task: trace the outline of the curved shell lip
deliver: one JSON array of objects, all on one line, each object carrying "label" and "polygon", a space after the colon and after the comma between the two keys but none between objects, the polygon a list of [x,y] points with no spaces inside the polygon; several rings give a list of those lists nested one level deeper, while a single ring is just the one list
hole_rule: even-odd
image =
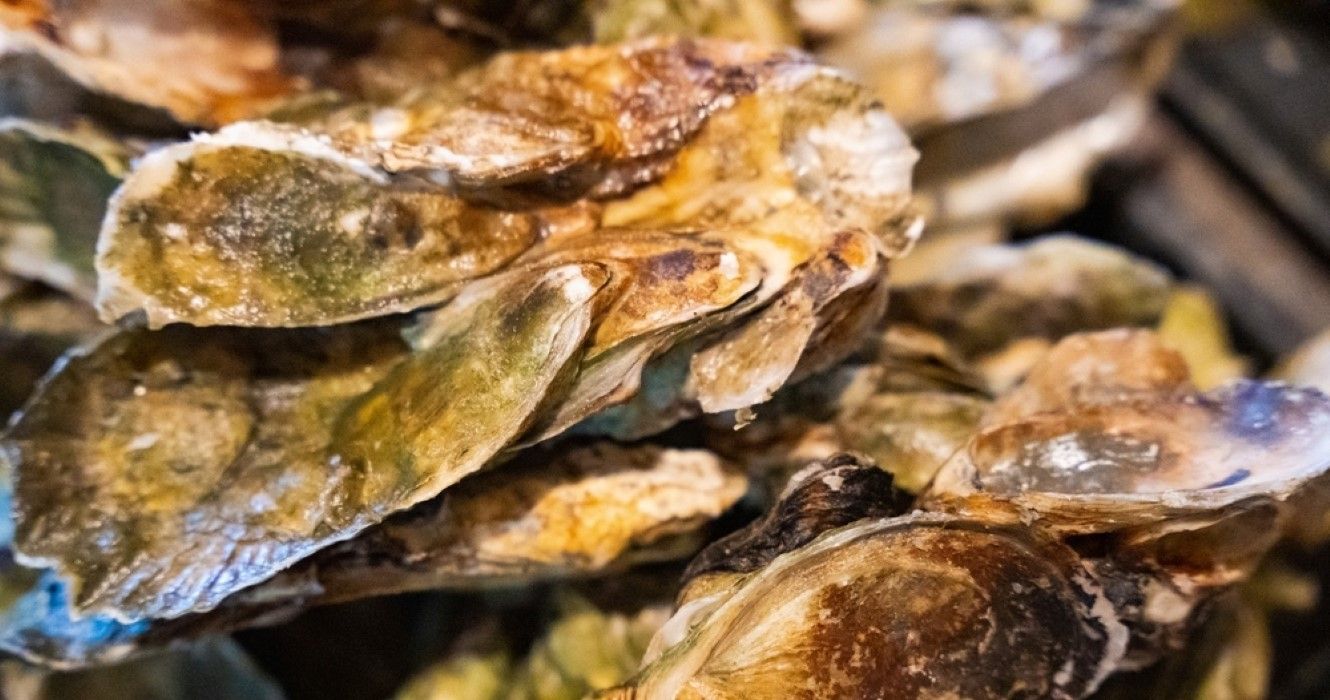
[{"label": "curved shell lip", "polygon": [[[699,669],[705,658],[728,633],[728,629],[714,629],[708,622],[735,609],[742,611],[764,593],[762,589],[788,576],[805,559],[830,552],[860,539],[918,527],[986,533],[1006,537],[1051,555],[1050,564],[1066,573],[1066,583],[1075,591],[1085,619],[1091,618],[1103,625],[1103,656],[1094,667],[1086,687],[1094,690],[1113,672],[1126,650],[1129,635],[1095,576],[1076,555],[1048,533],[1013,522],[997,522],[955,513],[916,510],[909,514],[888,518],[868,518],[828,531],[802,547],[782,554],[752,573],[736,576],[729,593],[716,591],[686,603],[662,629],[663,638],[654,639],[641,673],[633,682],[650,688],[646,697],[673,697]],[[679,656],[691,652],[695,645],[704,645],[696,660],[680,660]]]},{"label": "curved shell lip", "polygon": [[[1174,517],[1217,511],[1246,502],[1262,500],[1282,502],[1308,483],[1324,476],[1330,468],[1330,430],[1315,431],[1315,426],[1303,425],[1290,426],[1281,431],[1284,436],[1300,433],[1306,437],[1298,452],[1303,458],[1302,462],[1289,464],[1289,454],[1268,456],[1265,464],[1259,464],[1260,455],[1252,455],[1253,465],[1238,467],[1231,476],[1201,486],[1170,487],[1160,484],[1141,491],[1108,490],[1101,492],[1075,492],[1030,488],[994,487],[983,483],[968,446],[943,466],[924,497],[925,502],[945,509],[967,497],[977,496],[1011,504],[1056,528],[1088,532],[1116,530],[1124,526],[1150,523]],[[1297,402],[1313,399],[1323,404],[1320,422],[1325,423],[1330,416],[1330,399],[1317,390],[1292,387],[1282,382],[1261,382],[1241,380],[1224,386],[1218,392],[1231,392],[1249,389],[1285,392],[1286,399]],[[1023,420],[986,429],[971,439],[971,445],[986,434],[1057,420],[1066,420],[1067,411],[1033,415]],[[1197,405],[1215,394],[1211,393],[1195,395],[1175,394],[1169,397]],[[1239,433],[1245,428],[1225,426],[1224,430]],[[1141,397],[1128,397],[1122,403],[1131,404]],[[1270,462],[1282,460],[1287,463],[1271,467]],[[1232,440],[1242,439],[1240,435],[1231,435]]]}]

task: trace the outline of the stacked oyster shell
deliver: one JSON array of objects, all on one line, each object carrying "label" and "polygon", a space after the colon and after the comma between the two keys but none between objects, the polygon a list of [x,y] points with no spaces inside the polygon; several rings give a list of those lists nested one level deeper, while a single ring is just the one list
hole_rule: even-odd
[{"label": "stacked oyster shell", "polygon": [[[525,3],[141,1],[0,4],[10,95],[0,127],[0,250],[5,410],[17,410],[0,444],[8,510],[0,649],[55,668],[104,664],[215,633],[282,622],[309,607],[418,590],[533,589],[537,581],[616,578],[641,565],[688,561],[670,616],[657,596],[611,613],[563,592],[552,625],[524,650],[487,624],[483,649],[455,653],[404,689],[404,697],[569,697],[600,691],[610,697],[1089,696],[1116,672],[1141,669],[1182,648],[1223,592],[1247,579],[1276,540],[1312,513],[1330,461],[1330,399],[1313,390],[1245,379],[1208,299],[1145,260],[1068,235],[1015,245],[954,234],[908,258],[928,216],[938,230],[1046,214],[1044,184],[1077,178],[1137,120],[1158,67],[1167,8],[1155,3],[915,3],[868,9],[852,3]],[[1039,182],[1016,172],[1071,152],[1070,166]],[[923,196],[911,190],[917,153],[897,118],[922,147]],[[722,529],[756,506],[766,513],[724,538]]]}]

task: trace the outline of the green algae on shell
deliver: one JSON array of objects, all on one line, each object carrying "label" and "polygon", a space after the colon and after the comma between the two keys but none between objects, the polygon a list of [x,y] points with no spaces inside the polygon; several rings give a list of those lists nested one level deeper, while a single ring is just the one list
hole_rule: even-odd
[{"label": "green algae on shell", "polygon": [[115,196],[98,249],[98,308],[108,322],[142,309],[153,327],[180,320],[197,325],[296,326],[322,325],[406,311],[448,299],[461,283],[500,269],[539,240],[538,224],[531,215],[469,204],[443,191],[423,191],[389,185],[381,174],[337,154],[317,138],[285,127],[241,124],[191,142],[155,151],[145,157]]},{"label": "green algae on shell", "polygon": [[99,310],[108,320],[144,311],[150,324],[287,326],[320,325],[410,310],[445,301],[460,284],[540,255],[551,206],[582,197],[620,197],[608,203],[597,227],[719,232],[765,262],[762,305],[843,228],[877,237],[882,250],[856,259],[860,284],[875,274],[880,256],[897,256],[919,233],[906,209],[914,152],[895,124],[855,85],[810,65],[803,55],[722,42],[649,40],[613,47],[585,47],[554,52],[505,54],[480,69],[416,95],[413,104],[375,110],[356,105],[302,126],[247,121],[146,156],[114,198],[99,246]]},{"label": "green algae on shell", "polygon": [[1189,384],[1184,361],[1145,331],[1114,331],[1068,337],[1052,350],[1024,386],[999,399],[969,444],[944,466],[925,497],[941,504],[976,493],[1014,504],[1037,515],[1051,527],[1072,532],[1101,532],[1215,511],[1257,496],[1279,503],[1319,480],[1330,466],[1330,398],[1317,391],[1270,382],[1238,381],[1208,392],[1196,392]]},{"label": "green algae on shell", "polygon": [[18,119],[0,119],[0,266],[10,273],[29,279],[39,280],[82,299],[91,299],[95,285],[94,254],[106,202],[127,171],[131,150],[87,126],[70,130]]},{"label": "green algae on shell", "polygon": [[13,289],[0,291],[0,377],[0,414],[6,417],[23,405],[42,378],[66,350],[108,331],[107,327],[99,323],[92,308],[83,302],[41,284],[26,282],[0,275],[0,286],[12,283]]},{"label": "green algae on shell", "polygon": [[428,498],[481,466],[518,435],[581,346],[589,325],[591,299],[604,280],[595,268],[564,266],[517,279],[496,297],[458,298],[451,334],[408,358],[395,323],[271,333],[173,327],[158,331],[126,331],[69,358],[63,370],[50,378],[7,434],[3,449],[16,468],[16,547],[23,562],[54,567],[73,584],[73,606],[82,613],[103,612],[124,620],[177,616],[214,607],[228,594],[272,575],[328,544],[347,538],[389,515]]}]

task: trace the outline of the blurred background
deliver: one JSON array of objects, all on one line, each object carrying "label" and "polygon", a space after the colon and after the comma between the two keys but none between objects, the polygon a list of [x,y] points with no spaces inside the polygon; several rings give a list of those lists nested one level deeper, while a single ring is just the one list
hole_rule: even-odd
[{"label": "blurred background", "polygon": [[[1330,325],[1330,2],[1320,0],[1249,2],[1242,0],[1190,0],[1184,6],[1185,35],[1175,64],[1161,86],[1157,108],[1137,142],[1126,152],[1110,158],[1094,177],[1087,207],[1049,228],[1074,230],[1120,244],[1170,266],[1177,275],[1205,285],[1222,303],[1239,349],[1266,367]],[[1270,615],[1274,657],[1268,697],[1288,700],[1330,697],[1330,609],[1323,594],[1330,589],[1330,550],[1288,547],[1277,556],[1298,571],[1313,572],[1322,596],[1313,609],[1277,609]]]}]

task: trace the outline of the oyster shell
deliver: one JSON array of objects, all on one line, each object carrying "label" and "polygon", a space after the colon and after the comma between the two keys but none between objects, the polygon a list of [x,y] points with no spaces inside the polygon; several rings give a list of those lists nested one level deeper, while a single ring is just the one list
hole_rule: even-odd
[{"label": "oyster shell", "polygon": [[75,3],[21,0],[0,6],[0,40],[8,50],[38,53],[70,78],[95,91],[168,112],[183,123],[217,124],[257,110],[267,101],[291,91],[293,81],[280,70],[278,44],[272,27],[250,16],[241,3],[224,0],[200,0],[184,3],[167,0],[93,0]]},{"label": "oyster shell", "polygon": [[[488,463],[531,431],[530,442],[546,438],[610,405],[658,390],[638,378],[652,358],[671,346],[701,348],[689,374],[665,389],[668,400],[643,411],[639,423],[617,429],[642,435],[700,410],[740,408],[765,397],[696,369],[701,361],[747,369],[768,390],[836,358],[841,324],[863,325],[865,314],[848,313],[845,303],[882,288],[876,277],[885,256],[909,243],[897,220],[907,202],[911,152],[887,117],[841,79],[796,63],[779,80],[715,114],[678,157],[682,162],[662,182],[606,207],[604,217],[646,230],[599,231],[594,245],[575,245],[575,234],[553,237],[503,273],[466,284],[413,332],[410,352],[394,338],[395,322],[282,333],[230,329],[129,331],[66,363],[10,431],[4,448],[16,467],[17,549],[28,564],[55,567],[70,581],[75,610],[125,619],[168,618],[212,608],[230,593],[263,580],[308,555],[435,495]],[[765,357],[760,331],[771,321],[806,329],[789,352]],[[785,207],[749,212],[710,208],[759,195],[779,198]],[[691,221],[716,227],[695,237],[677,229]],[[189,423],[165,436],[157,415]],[[762,161],[760,170],[729,158],[736,153]],[[855,169],[866,165],[875,180],[860,183]],[[873,136],[852,150],[845,137]]]},{"label": "oyster shell", "polygon": [[1313,387],[1325,392],[1330,392],[1330,332],[1323,332],[1303,344],[1290,356],[1283,361],[1274,373],[1274,378],[1294,384]]},{"label": "oyster shell", "polygon": [[278,685],[264,674],[236,643],[223,637],[199,642],[186,648],[139,660],[101,668],[69,672],[55,672],[27,667],[11,659],[0,663],[0,693],[9,700],[74,700],[93,697],[109,700],[187,700],[204,697],[220,700],[281,700],[284,696]]},{"label": "oyster shell", "polygon": [[974,247],[964,250],[929,277],[919,276],[911,284],[895,289],[889,316],[894,321],[915,324],[941,335],[967,358],[1002,349],[1018,339],[1033,337],[1055,340],[1069,333],[1125,326],[1152,326],[1158,321],[1168,301],[1170,278],[1160,267],[1110,246],[1067,235],[1044,237],[1025,244]]},{"label": "oyster shell", "polygon": [[941,469],[926,497],[936,504],[978,493],[1006,501],[1037,515],[1048,526],[1064,532],[1102,532],[1216,511],[1254,497],[1281,501],[1321,476],[1330,465],[1330,399],[1316,391],[1265,382],[1240,381],[1203,394],[1189,389],[1183,360],[1144,331],[1113,331],[1065,338],[1032,373],[1029,382],[998,401],[984,421],[985,427]]},{"label": "oyster shell", "polygon": [[709,446],[780,483],[810,461],[827,459],[842,451],[863,453],[895,478],[897,486],[914,494],[922,490],[945,461],[965,444],[990,402],[982,383],[950,350],[942,339],[909,326],[894,326],[870,343],[849,363],[782,390],[772,401],[757,407],[755,420],[737,430],[720,420],[707,435]]},{"label": "oyster shell", "polygon": [[95,286],[93,255],[104,211],[102,206],[128,169],[130,150],[91,128],[65,129],[17,119],[0,119],[0,266],[12,274],[41,281],[84,299],[91,300]]},{"label": "oyster shell", "polygon": [[[1192,386],[1186,361],[1149,331],[1124,329],[1069,336],[1052,348],[1021,385],[994,401],[963,449],[950,458],[915,505],[927,511],[901,516],[910,503],[870,461],[837,456],[797,474],[767,516],[707,549],[691,565],[675,616],[656,636],[641,673],[606,697],[727,697],[741,687],[746,697],[782,697],[798,687],[817,697],[855,690],[891,698],[937,691],[965,697],[1007,697],[1018,688],[1056,697],[1086,697],[1111,673],[1141,669],[1181,646],[1202,620],[1207,603],[1250,576],[1288,527],[1290,510],[1321,484],[1330,465],[1330,398],[1314,390],[1242,380],[1202,394]],[[1003,663],[977,657],[995,652],[990,643],[953,648],[961,633],[996,624],[991,640],[1024,637],[1026,645],[1043,649],[1040,659]],[[940,572],[951,572],[984,606],[945,608],[965,621],[940,626],[939,591],[948,591]],[[1011,574],[948,569],[959,561],[978,568],[988,554],[941,555],[976,546],[1035,577],[982,590]],[[1016,605],[1026,590],[1040,590],[1042,610],[1060,609],[1066,615],[1055,630],[1038,627],[1051,619],[1027,613],[1005,619],[990,606]],[[1042,566],[1065,566],[1057,572],[1028,570],[1012,541],[1038,552]],[[891,607],[876,601],[893,578],[915,582],[891,595]],[[860,537],[906,548],[879,558]],[[872,623],[857,634],[858,611],[868,609]]]},{"label": "oyster shell", "polygon": [[[25,564],[58,567],[70,580],[78,610],[103,611],[125,620],[175,616],[212,607],[230,592],[259,581],[328,544],[346,538],[389,515],[429,498],[485,463],[521,432],[588,332],[589,302],[602,280],[575,266],[555,267],[504,291],[501,311],[494,298],[457,299],[448,335],[427,351],[406,358],[392,324],[290,332],[285,337],[229,330],[203,335],[189,328],[126,332],[68,360],[9,432],[3,448],[15,467],[16,546]],[[428,383],[413,369],[422,362],[431,365]]]},{"label": "oyster shell", "polygon": [[318,140],[286,129],[240,123],[218,134],[151,152],[141,161],[114,198],[98,248],[98,309],[108,322],[142,309],[152,327],[179,321],[200,325],[306,326],[327,324],[395,313],[446,300],[464,282],[500,269],[539,240],[539,224],[531,215],[469,204],[443,191],[421,191],[386,185],[382,176],[356,162],[330,153]]},{"label": "oyster shell", "polygon": [[[1273,378],[1296,385],[1313,387],[1323,392],[1330,392],[1330,334],[1323,333],[1307,341],[1281,363],[1272,373]],[[1317,483],[1295,498],[1296,516],[1290,522],[1292,538],[1304,547],[1317,547],[1330,538],[1330,483]]]},{"label": "oyster shell", "polygon": [[[935,514],[916,514],[902,517],[873,517],[827,531],[807,544],[777,555],[755,570],[713,582],[687,598],[654,639],[643,669],[622,688],[597,696],[609,698],[740,697],[840,696],[915,697],[925,693],[987,699],[1029,690],[1048,697],[1081,697],[1098,685],[1120,655],[1127,634],[1108,611],[1104,595],[1070,549],[1034,531],[993,526],[980,521]],[[788,522],[792,517],[779,517],[766,522]]]},{"label": "oyster shell", "polygon": [[[123,624],[103,615],[79,614],[70,606],[70,591],[54,574],[12,567],[4,573],[14,601],[0,618],[0,647],[46,664],[74,666],[103,663],[181,639],[284,620],[307,607],[417,590],[470,588],[599,574],[658,559],[686,556],[698,547],[692,533],[735,503],[746,490],[746,478],[714,456],[699,450],[674,450],[645,445],[628,448],[600,443],[555,455],[533,450],[501,468],[465,479],[438,499],[399,514],[349,540],[332,545],[259,584],[227,595],[213,610],[167,620],[139,620]],[[197,566],[163,572],[168,586],[193,576],[222,577],[228,570]]]},{"label": "oyster shell", "polygon": [[[747,480],[736,470],[706,451],[664,449],[650,445],[627,447],[602,442],[556,455],[528,454],[499,469],[479,474],[444,492],[441,498],[388,520],[356,538],[328,548],[255,588],[240,592],[224,603],[228,606],[266,605],[286,595],[301,604],[323,604],[382,594],[441,588],[464,588],[594,573],[651,558],[650,545],[692,532],[733,505],[746,492]],[[309,592],[295,597],[291,591]]]},{"label": "oyster shell", "polygon": [[978,13],[970,3],[884,3],[828,42],[818,57],[866,82],[913,134],[923,155],[919,172],[920,198],[932,208],[931,222],[940,230],[967,221],[1016,218],[1048,220],[1081,204],[1089,170],[1107,154],[1126,145],[1149,109],[1144,97],[1163,76],[1171,53],[1170,2],[1073,2],[1074,7],[1012,2],[987,3]]},{"label": "oyster shell", "polygon": [[[537,260],[545,247],[528,251],[552,224],[541,212],[509,210],[513,187],[538,198],[612,194],[665,175],[659,183],[611,203],[591,226],[673,231],[730,229],[723,234],[770,265],[763,300],[788,281],[789,270],[835,244],[834,229],[857,227],[882,238],[885,256],[897,254],[919,233],[904,226],[913,153],[893,123],[855,86],[812,67],[799,55],[715,42],[665,42],[656,40],[615,47],[587,47],[559,52],[506,54],[474,72],[415,97],[412,103],[385,109],[350,108],[304,128],[259,122],[232,125],[217,134],[150,154],[132,174],[112,205],[99,256],[99,308],[110,319],[144,309],[152,326],[174,321],[267,326],[322,324],[409,310],[444,300],[458,290],[450,286],[500,269],[518,255]],[[218,273],[233,257],[258,273],[224,283]],[[630,127],[617,122],[624,112],[635,115]],[[477,228],[486,236],[461,235]]]}]

